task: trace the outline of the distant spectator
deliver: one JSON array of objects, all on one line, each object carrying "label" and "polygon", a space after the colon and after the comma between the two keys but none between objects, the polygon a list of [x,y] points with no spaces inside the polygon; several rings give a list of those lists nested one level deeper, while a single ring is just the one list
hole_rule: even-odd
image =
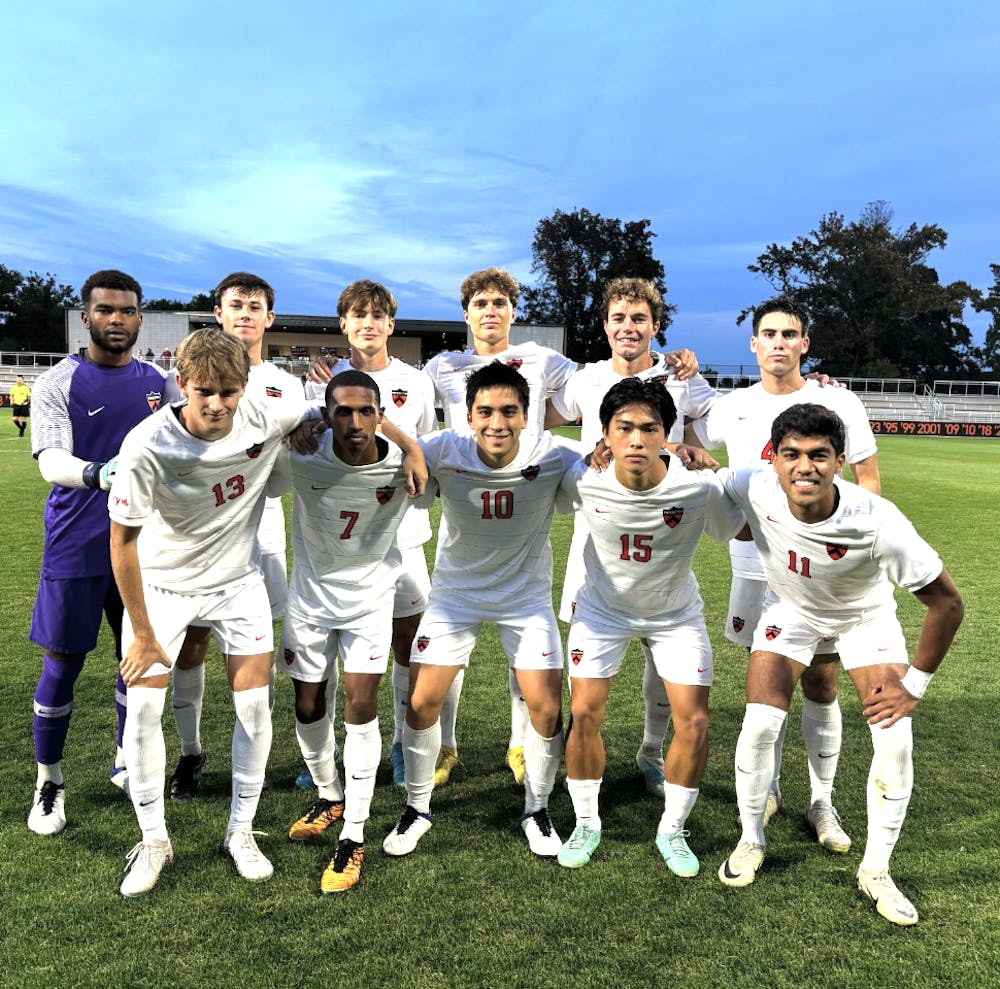
[{"label": "distant spectator", "polygon": [[11,387],[9,396],[12,408],[12,419],[19,432],[19,437],[23,437],[30,413],[30,406],[31,390],[26,384],[23,375],[17,375],[15,384]]}]

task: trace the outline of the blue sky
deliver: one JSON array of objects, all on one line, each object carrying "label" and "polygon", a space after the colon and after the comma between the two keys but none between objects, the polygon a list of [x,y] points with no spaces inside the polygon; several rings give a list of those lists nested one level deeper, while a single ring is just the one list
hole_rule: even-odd
[{"label": "blue sky", "polygon": [[[770,294],[768,285],[745,269],[767,245],[806,234],[832,209],[854,219],[870,200],[888,200],[898,225],[937,223],[949,233],[948,247],[930,257],[943,279],[990,285],[989,262],[1000,262],[997,174],[1000,161],[1000,10],[994,2],[786,2],[521,2],[492,6],[455,2],[284,3],[137,3],[51,0],[41,5],[7,4],[0,18],[6,48],[0,71],[7,98],[0,126],[0,262],[18,270],[50,271],[77,287],[95,268],[116,266],[135,274],[149,297],[189,298],[237,267],[256,271],[275,285],[279,312],[332,313],[340,288],[358,276],[390,284],[400,300],[400,316],[459,318],[458,284],[470,270],[497,263],[530,283],[530,245],[536,222],[558,208],[652,221],[657,255],[667,269],[668,299],[679,307],[669,343],[695,348],[704,363],[738,363],[747,357],[747,330],[734,327],[738,311]],[[979,338],[985,321],[968,314]]]}]

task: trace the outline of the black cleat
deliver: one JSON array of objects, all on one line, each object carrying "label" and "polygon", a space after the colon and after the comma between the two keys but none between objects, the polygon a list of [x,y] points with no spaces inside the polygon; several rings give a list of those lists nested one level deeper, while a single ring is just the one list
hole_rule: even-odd
[{"label": "black cleat", "polygon": [[202,773],[206,758],[204,752],[194,755],[181,755],[170,781],[170,798],[176,800],[189,800],[196,796],[199,792]]}]

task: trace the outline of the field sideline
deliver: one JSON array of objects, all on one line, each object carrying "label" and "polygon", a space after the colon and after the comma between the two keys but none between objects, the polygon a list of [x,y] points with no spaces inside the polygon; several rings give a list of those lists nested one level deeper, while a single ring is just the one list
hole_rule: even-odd
[{"label": "field sideline", "polygon": [[[208,762],[200,800],[166,807],[176,858],[151,895],[128,902],[117,895],[127,852],[139,838],[132,808],[106,777],[113,750],[113,660],[107,633],[80,677],[66,761],[68,828],[55,840],[35,836],[24,825],[34,781],[30,703],[41,652],[26,640],[38,573],[46,485],[5,413],[0,419],[0,514],[6,563],[0,703],[0,967],[4,989],[75,987],[297,986],[500,987],[790,986],[983,986],[1000,984],[1000,886],[996,862],[1000,836],[1000,733],[997,728],[1000,608],[995,587],[1000,443],[984,440],[878,436],[883,487],[940,553],[966,601],[966,623],[914,719],[916,788],[891,872],[921,913],[917,928],[889,926],[855,890],[854,877],[864,841],[865,786],[871,746],[850,681],[841,674],[845,731],[836,802],[855,845],[848,855],[828,854],[812,840],[803,819],[809,788],[794,702],[782,780],[786,808],[768,828],[768,857],[755,885],[745,890],[725,889],[714,874],[738,838],[732,755],[742,716],[745,655],[720,635],[730,581],[727,549],[703,539],[696,563],[716,655],[709,765],[689,829],[703,872],[691,881],[669,875],[652,842],[662,806],[646,795],[632,761],[641,736],[640,665],[635,647],[612,693],[606,732],[608,767],[602,792],[604,839],[591,865],[572,871],[532,857],[517,825],[522,796],[501,764],[509,728],[505,662],[492,628],[481,638],[467,676],[459,722],[460,768],[434,800],[434,826],[411,857],[391,861],[380,843],[403,807],[387,766],[392,707],[385,682],[380,712],[385,754],[368,829],[363,885],[341,896],[321,897],[318,878],[335,845],[335,834],[311,846],[288,842],[287,829],[309,800],[291,784],[300,767],[289,682],[279,675],[268,783],[257,818],[262,848],[275,864],[275,877],[262,885],[245,883],[217,851],[227,816],[232,707],[217,652],[210,654],[204,732]],[[558,590],[571,530],[571,519],[558,516],[552,532]],[[564,839],[572,829],[572,807],[559,782],[550,810]],[[923,612],[910,595],[899,594],[901,616],[911,647]],[[178,756],[169,712],[165,718],[168,774]]]}]

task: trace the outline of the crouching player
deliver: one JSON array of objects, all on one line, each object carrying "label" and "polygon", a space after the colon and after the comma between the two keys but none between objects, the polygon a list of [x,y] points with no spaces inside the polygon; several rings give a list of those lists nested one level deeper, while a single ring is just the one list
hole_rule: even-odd
[{"label": "crouching player", "polygon": [[687,843],[685,824],[697,798],[708,755],[708,697],[713,674],[712,654],[692,560],[703,530],[719,541],[731,538],[743,525],[742,514],[725,495],[715,475],[685,470],[677,457],[661,452],[677,416],[673,400],[661,384],[629,376],[611,387],[600,404],[599,416],[604,439],[613,457],[612,469],[600,474],[579,464],[562,482],[590,531],[583,550],[584,583],[578,593],[567,645],[571,683],[571,721],[565,748],[568,784],[577,826],[558,854],[559,864],[575,869],[588,864],[602,837],[598,801],[605,761],[601,730],[611,686],[631,639],[638,636],[649,650],[673,710],[674,734],[664,762],[664,809],[655,842],[671,873],[687,877],[696,875],[701,865]]},{"label": "crouching player", "polygon": [[[747,676],[747,707],[736,750],[736,788],[742,827],[741,842],[718,871],[722,883],[739,888],[753,882],[764,858],[763,816],[774,765],[773,744],[785,721],[792,691],[822,640],[831,640],[854,684],[870,729],[874,751],[867,784],[868,837],[857,877],[858,888],[874,901],[880,915],[903,927],[917,923],[918,913],[889,876],[889,859],[900,832],[912,790],[912,714],[951,643],[963,617],[963,602],[938,556],[893,504],[837,476],[845,461],[845,425],[833,411],[815,404],[798,404],[779,415],[772,424],[773,470],[750,469],[724,474],[724,490],[745,512],[765,569],[770,592],[754,636]],[[927,609],[912,663],[908,665],[906,643],[894,609],[893,584],[910,590]]]},{"label": "crouching player", "polygon": [[[318,790],[318,799],[292,827],[288,836],[301,841],[320,834],[342,815],[344,820],[336,853],[323,873],[320,886],[324,893],[343,891],[359,883],[364,853],[364,825],[368,817],[381,753],[381,738],[377,713],[377,690],[390,653],[395,586],[402,560],[395,544],[396,532],[408,507],[401,449],[375,434],[383,416],[377,382],[361,371],[347,370],[335,376],[327,387],[323,417],[330,428],[320,436],[318,451],[312,455],[290,454],[291,484],[294,488],[293,539],[294,561],[282,641],[283,669],[294,680],[296,732],[302,754]],[[335,766],[333,712],[327,705],[327,682],[336,686],[338,652],[344,663],[345,708],[344,785]]]}]

